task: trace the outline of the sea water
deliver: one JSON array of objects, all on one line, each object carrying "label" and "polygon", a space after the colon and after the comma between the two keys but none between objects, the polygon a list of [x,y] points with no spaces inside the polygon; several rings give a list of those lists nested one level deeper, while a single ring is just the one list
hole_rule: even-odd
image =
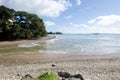
[{"label": "sea water", "polygon": [[75,54],[85,55],[98,54],[96,55],[101,54],[105,54],[116,53],[120,53],[120,34],[65,34],[61,35],[53,35],[57,37],[56,38],[51,40],[46,41],[46,49],[44,50],[39,50],[39,52],[52,53],[60,53]]},{"label": "sea water", "polygon": [[[49,35],[52,36],[56,36],[56,38],[49,40],[46,41],[42,43],[36,42],[29,43],[19,44],[18,47],[22,47],[24,48],[29,47],[27,48],[32,47],[38,46],[38,47],[33,49],[33,52],[45,53],[49,53],[54,54],[54,53],[59,54],[64,54],[62,53],[77,55],[91,55],[95,54],[93,55],[105,54],[116,53],[120,53],[120,34],[64,34],[60,35]],[[42,45],[42,49],[41,47]],[[27,52],[29,52],[28,50]]]}]

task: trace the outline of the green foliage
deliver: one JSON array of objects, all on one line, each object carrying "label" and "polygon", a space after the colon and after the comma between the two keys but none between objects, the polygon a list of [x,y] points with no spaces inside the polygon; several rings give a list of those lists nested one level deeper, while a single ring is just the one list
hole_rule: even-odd
[{"label": "green foliage", "polygon": [[40,19],[37,15],[28,13],[23,11],[16,11],[12,9],[7,8],[4,6],[0,6],[0,40],[13,40],[22,39],[26,39],[37,38],[42,37],[47,35],[46,29],[42,19]]},{"label": "green foliage", "polygon": [[24,77],[20,80],[60,80],[58,75],[54,72],[46,72],[44,73],[38,77],[36,78],[30,78]]},{"label": "green foliage", "polygon": [[13,17],[13,13],[16,12],[12,9],[10,9],[4,6],[0,6],[0,19],[8,19]]},{"label": "green foliage", "polygon": [[39,76],[37,80],[59,80],[59,78],[57,74],[53,72],[45,72],[47,73],[43,73],[43,74]]}]

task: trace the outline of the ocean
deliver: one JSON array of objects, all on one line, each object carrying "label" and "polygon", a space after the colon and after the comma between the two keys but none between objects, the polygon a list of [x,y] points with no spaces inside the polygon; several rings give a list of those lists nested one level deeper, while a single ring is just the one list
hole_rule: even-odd
[{"label": "ocean", "polygon": [[94,55],[109,54],[118,53],[116,54],[120,53],[120,34],[63,34],[61,35],[48,35],[51,36],[56,36],[56,38],[52,39],[46,41],[41,43],[37,42],[28,43],[20,44],[19,43],[18,47],[23,47],[23,48],[19,48],[20,50],[23,49],[24,52],[24,48],[25,46],[25,52],[32,52],[30,51],[35,52],[43,53],[60,54],[65,54],[82,55]]},{"label": "ocean", "polygon": [[50,35],[53,36],[57,36],[55,37],[57,38],[46,41],[45,47],[44,50],[39,50],[39,52],[52,53],[62,54],[63,53],[78,55],[78,54],[83,55],[94,55],[105,54],[116,53],[120,53],[120,34],[64,34],[62,35]]}]

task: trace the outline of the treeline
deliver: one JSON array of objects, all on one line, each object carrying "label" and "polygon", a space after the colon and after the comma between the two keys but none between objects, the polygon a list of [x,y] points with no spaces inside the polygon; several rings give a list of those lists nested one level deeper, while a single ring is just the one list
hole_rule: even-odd
[{"label": "treeline", "polygon": [[36,14],[32,14],[27,12],[21,11],[15,11],[14,9],[10,9],[4,6],[0,6],[0,40],[11,40],[26,39],[37,38],[42,37],[47,35],[47,34],[43,20],[39,18]]}]

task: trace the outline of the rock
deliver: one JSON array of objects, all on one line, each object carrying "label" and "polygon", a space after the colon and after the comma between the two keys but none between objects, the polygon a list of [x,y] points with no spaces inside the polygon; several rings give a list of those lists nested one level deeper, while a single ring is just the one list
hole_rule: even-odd
[{"label": "rock", "polygon": [[[58,72],[59,77],[68,78],[72,75],[66,72]],[[64,80],[64,79],[63,78],[63,80]]]},{"label": "rock", "polygon": [[52,67],[55,67],[57,65],[53,64],[52,63]]},{"label": "rock", "polygon": [[58,72],[59,77],[61,77],[61,80],[84,80],[81,74],[77,74],[71,75],[70,73],[66,72]]},{"label": "rock", "polygon": [[15,75],[18,76],[20,76],[20,74]]},{"label": "rock", "polygon": [[77,79],[82,80],[84,80],[81,74],[77,74],[70,76],[75,79],[72,80],[79,80]]},{"label": "rock", "polygon": [[28,75],[25,75],[25,78],[33,78],[30,74],[26,74]]},{"label": "rock", "polygon": [[32,80],[34,78],[30,75],[28,74],[23,77],[22,78],[21,80]]}]

